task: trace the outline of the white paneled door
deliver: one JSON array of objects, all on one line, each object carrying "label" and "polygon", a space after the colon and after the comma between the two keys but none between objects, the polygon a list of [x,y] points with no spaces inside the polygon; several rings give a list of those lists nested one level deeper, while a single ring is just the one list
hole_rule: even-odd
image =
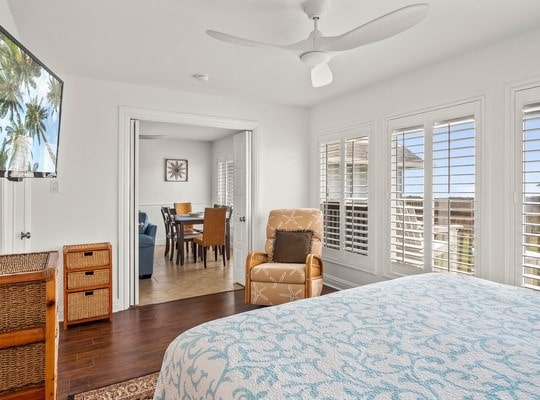
[{"label": "white paneled door", "polygon": [[250,196],[251,190],[250,186],[251,178],[251,159],[250,155],[251,143],[251,131],[245,131],[234,135],[234,205],[233,216],[234,220],[233,227],[233,247],[234,251],[233,262],[233,280],[244,285],[245,279],[244,274],[246,257],[250,247],[250,239],[249,230],[251,214],[250,204],[251,204]]},{"label": "white paneled door", "polygon": [[2,254],[13,253],[22,253],[31,251],[31,187],[29,178],[19,182],[11,182],[6,180],[2,180],[0,187],[1,219],[1,229],[2,227],[0,246]]}]

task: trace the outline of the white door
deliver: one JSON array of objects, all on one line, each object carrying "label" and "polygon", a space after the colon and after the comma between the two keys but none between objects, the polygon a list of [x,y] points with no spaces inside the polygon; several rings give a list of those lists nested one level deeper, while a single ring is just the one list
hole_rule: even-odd
[{"label": "white door", "polygon": [[21,182],[11,182],[3,179],[0,185],[1,195],[1,226],[2,230],[1,241],[1,254],[16,253],[22,253],[31,251],[31,184],[29,179],[26,179]]},{"label": "white door", "polygon": [[251,211],[250,207],[251,201],[250,197],[251,189],[250,185],[251,179],[251,150],[251,131],[245,131],[234,135],[233,139],[234,143],[234,205],[233,216],[234,220],[233,229],[233,247],[234,251],[233,262],[233,280],[243,285],[245,282],[245,263],[246,257],[251,246],[251,241],[249,225],[251,224]]}]

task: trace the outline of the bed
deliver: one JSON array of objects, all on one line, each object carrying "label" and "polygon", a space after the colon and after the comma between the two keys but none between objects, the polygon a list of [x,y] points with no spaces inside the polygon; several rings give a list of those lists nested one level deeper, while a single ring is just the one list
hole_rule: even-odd
[{"label": "bed", "polygon": [[337,292],[324,296],[256,310],[205,323],[183,333],[171,343],[165,354],[155,393],[155,399],[455,399],[538,399],[540,391],[540,293],[533,290],[503,285],[475,278],[450,274],[428,273]]}]

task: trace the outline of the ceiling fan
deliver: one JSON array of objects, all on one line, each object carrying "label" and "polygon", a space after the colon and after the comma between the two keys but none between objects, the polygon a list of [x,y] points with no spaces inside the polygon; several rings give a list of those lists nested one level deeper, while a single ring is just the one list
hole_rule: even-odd
[{"label": "ceiling fan", "polygon": [[302,62],[311,68],[311,82],[314,87],[321,87],[329,84],[333,81],[333,76],[328,64],[332,57],[342,52],[391,37],[413,27],[422,21],[427,15],[429,11],[429,5],[424,3],[411,5],[403,7],[381,16],[367,23],[340,35],[334,36],[325,36],[318,29],[318,21],[327,11],[329,7],[329,0],[308,0],[302,4],[302,8],[308,17],[313,20],[314,28],[307,38],[298,42],[287,45],[280,45],[261,42],[238,37],[212,30],[207,30],[206,33],[213,38],[233,44],[254,47],[275,47],[295,52],[299,55]]}]

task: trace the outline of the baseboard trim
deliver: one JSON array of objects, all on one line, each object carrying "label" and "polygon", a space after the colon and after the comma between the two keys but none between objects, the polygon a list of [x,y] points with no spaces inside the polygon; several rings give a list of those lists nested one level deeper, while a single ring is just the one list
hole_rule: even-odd
[{"label": "baseboard trim", "polygon": [[326,274],[324,274],[324,285],[331,287],[338,290],[343,290],[353,288],[359,286],[353,283],[333,276]]}]

